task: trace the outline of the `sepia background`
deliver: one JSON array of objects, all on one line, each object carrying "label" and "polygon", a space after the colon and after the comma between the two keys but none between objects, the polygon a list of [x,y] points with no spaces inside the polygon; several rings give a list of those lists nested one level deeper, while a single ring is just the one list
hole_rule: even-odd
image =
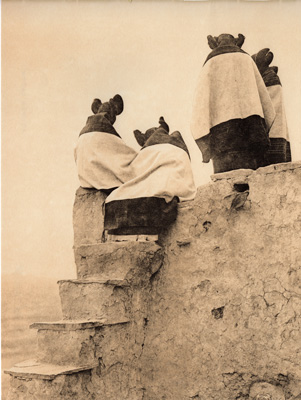
[{"label": "sepia background", "polygon": [[[246,38],[243,48],[250,55],[267,46],[274,52],[273,65],[279,66],[279,75],[282,82],[292,149],[293,160],[301,160],[301,136],[300,132],[301,112],[301,3],[297,1],[205,1],[48,1],[4,1],[2,3],[2,341],[2,367],[7,368],[14,363],[31,356],[35,332],[27,330],[28,324],[37,320],[60,318],[59,301],[55,283],[59,279],[76,277],[73,253],[72,209],[75,191],[78,186],[73,150],[79,133],[91,113],[90,106],[95,96],[105,101],[118,93],[124,98],[125,108],[114,126],[127,143],[136,148],[133,129],[145,130],[158,124],[159,116],[164,116],[172,131],[180,130],[192,155],[192,165],[197,185],[209,183],[212,166],[202,163],[200,154],[190,134],[190,119],[194,90],[201,67],[210,50],[206,38],[208,34],[217,35],[221,33],[244,34]],[[7,378],[4,379],[4,391],[7,386]]]}]

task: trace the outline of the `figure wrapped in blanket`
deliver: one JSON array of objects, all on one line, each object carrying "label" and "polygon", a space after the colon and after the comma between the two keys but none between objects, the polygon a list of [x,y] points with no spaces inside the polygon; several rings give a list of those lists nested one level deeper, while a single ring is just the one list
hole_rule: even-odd
[{"label": "figure wrapped in blanket", "polygon": [[179,201],[192,200],[195,196],[196,190],[193,178],[188,150],[182,138],[181,134],[177,131],[169,135],[169,128],[162,116],[159,121],[159,127],[148,129],[144,135],[137,129],[134,133],[137,141],[142,148],[130,165],[134,174],[134,178],[129,180],[111,193],[107,198],[105,204],[105,219],[104,226],[113,240],[122,240],[127,239],[136,240],[135,235],[148,238],[145,240],[157,240],[157,236],[160,231],[175,221],[177,214],[177,206]]},{"label": "figure wrapped in blanket", "polygon": [[275,120],[269,132],[269,136],[271,145],[266,154],[265,165],[288,162],[291,162],[291,156],[290,143],[283,97],[282,86],[278,74],[278,67],[270,65],[274,57],[273,53],[271,52],[269,48],[264,48],[252,56],[256,64],[266,86],[275,110],[276,115]]},{"label": "figure wrapped in blanket", "polygon": [[192,113],[191,132],[202,153],[204,163],[212,160],[215,173],[228,171],[233,169],[248,168],[255,169],[263,165],[264,156],[270,144],[268,134],[275,117],[275,112],[268,92],[256,65],[249,54],[241,49],[245,39],[241,33],[235,38],[229,34],[222,34],[217,37],[207,36],[208,43],[212,51],[208,56],[201,70],[196,90]]},{"label": "figure wrapped in blanket", "polygon": [[116,116],[121,114],[123,110],[123,100],[121,96],[117,94],[107,102],[103,103],[98,99],[94,99],[91,108],[94,114],[88,117],[85,127],[81,130],[75,150],[75,157],[80,185],[84,188],[94,188],[109,193],[115,188],[128,181],[134,178],[134,171],[131,164],[137,153],[134,149],[126,145],[113,126],[116,120]]}]

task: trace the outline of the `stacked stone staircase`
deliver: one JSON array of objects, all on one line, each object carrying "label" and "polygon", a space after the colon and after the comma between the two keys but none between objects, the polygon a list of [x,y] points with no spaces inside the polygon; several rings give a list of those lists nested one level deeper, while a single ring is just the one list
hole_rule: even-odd
[{"label": "stacked stone staircase", "polygon": [[[142,399],[143,389],[139,381],[139,359],[143,350],[144,332],[147,319],[147,299],[151,290],[151,278],[161,267],[163,260],[162,248],[153,242],[102,242],[103,221],[101,208],[95,209],[95,204],[89,204],[90,191],[79,188],[74,207],[75,251],[75,260],[77,268],[77,279],[58,281],[62,310],[63,320],[54,322],[36,322],[29,327],[37,330],[37,352],[33,359],[17,364],[5,372],[11,375],[11,384],[7,400],[19,400],[100,399]],[[77,199],[80,198],[81,208],[77,207]],[[96,206],[101,206],[101,200]]]}]

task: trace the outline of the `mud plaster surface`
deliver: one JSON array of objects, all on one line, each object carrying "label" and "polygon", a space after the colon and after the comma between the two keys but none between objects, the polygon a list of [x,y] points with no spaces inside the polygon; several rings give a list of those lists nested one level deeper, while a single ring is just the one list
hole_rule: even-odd
[{"label": "mud plaster surface", "polygon": [[[103,216],[99,214],[104,198],[96,191],[78,191],[74,208],[75,258],[80,278],[121,279],[128,284],[115,290],[113,285],[105,287],[96,283],[82,284],[67,281],[60,287],[67,318],[92,318],[104,312],[111,318],[125,316],[131,320],[128,324],[68,333],[47,332],[40,335],[40,356],[63,364],[65,359],[55,354],[59,349],[58,342],[67,352],[66,361],[97,362],[99,367],[72,375],[60,376],[51,381],[12,378],[9,400],[71,399],[138,400],[186,400],[191,399],[214,400],[298,400],[301,395],[301,378],[300,357],[301,263],[301,163],[290,163],[283,165],[267,167],[256,171],[234,171],[213,176],[214,182],[199,188],[195,201],[180,204],[177,222],[159,238],[161,247],[151,244],[116,245],[109,245],[103,252],[102,233]],[[76,299],[73,304],[68,295]]]}]

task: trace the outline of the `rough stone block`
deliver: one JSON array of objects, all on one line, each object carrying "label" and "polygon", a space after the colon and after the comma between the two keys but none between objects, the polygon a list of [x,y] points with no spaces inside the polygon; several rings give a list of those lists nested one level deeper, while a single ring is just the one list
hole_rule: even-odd
[{"label": "rough stone block", "polygon": [[35,323],[30,327],[38,329],[37,339],[38,345],[37,360],[41,362],[59,365],[87,365],[97,363],[99,357],[103,357],[99,352],[96,356],[96,348],[99,348],[99,337],[105,335],[108,344],[111,348],[116,341],[116,336],[119,330],[124,330],[124,326],[129,322],[125,320],[112,324],[107,324],[106,322],[92,321],[83,322],[75,321],[60,321],[52,323]]},{"label": "rough stone block", "polygon": [[61,300],[63,317],[65,319],[105,319],[109,321],[119,320],[127,317],[130,306],[128,295],[124,281],[104,281],[96,279],[92,280],[63,280],[59,281],[59,292]]},{"label": "rough stone block", "polygon": [[84,245],[75,249],[75,257],[78,275],[79,278],[96,277],[100,279],[114,279],[127,280],[131,285],[140,284],[146,281],[162,266],[164,256],[162,248],[153,242],[111,242],[92,245]]},{"label": "rough stone block", "polygon": [[85,189],[80,187],[76,192],[73,210],[74,243],[75,247],[85,244],[98,243],[102,242],[104,223],[103,205],[107,195],[100,191],[93,189]]},{"label": "rough stone block", "polygon": [[89,329],[72,331],[68,330],[68,331],[39,330],[37,336],[38,346],[37,359],[42,362],[44,362],[61,365],[76,364],[74,365],[87,364],[95,362],[95,344],[94,342],[95,328]]},{"label": "rough stone block", "polygon": [[[26,374],[22,376],[12,376],[11,381],[10,389],[6,400],[75,400],[73,399],[82,400],[95,400],[95,396],[91,388],[91,384],[93,372],[90,367],[85,370],[80,371],[78,368],[74,369],[72,368],[68,369],[60,367],[56,368],[45,366],[46,374],[41,377],[30,376],[30,374]],[[47,374],[51,376],[51,380],[44,378]],[[100,395],[98,398],[103,399]]]},{"label": "rough stone block", "polygon": [[[98,341],[94,338],[99,338],[99,334],[108,336],[108,342],[115,342],[115,335],[118,329],[124,330],[123,323],[119,323],[117,329],[112,329],[112,325],[107,325],[103,323],[97,325],[97,321],[93,323],[94,327],[83,327],[86,323],[75,323],[71,320],[71,324],[67,324],[63,320],[62,326],[69,325],[67,329],[63,329],[59,326],[59,322],[54,324],[49,323],[46,330],[46,323],[38,325],[38,345],[37,360],[41,362],[60,365],[85,365],[97,363],[98,359],[96,355],[96,347]],[[69,328],[72,323],[72,329]]]}]

